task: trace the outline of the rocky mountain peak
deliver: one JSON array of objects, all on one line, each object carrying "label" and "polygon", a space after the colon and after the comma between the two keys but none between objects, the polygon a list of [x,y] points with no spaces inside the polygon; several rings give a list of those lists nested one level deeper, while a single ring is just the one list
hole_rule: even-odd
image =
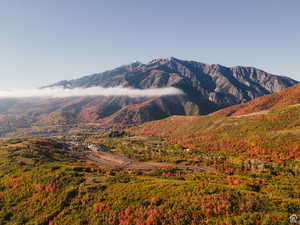
[{"label": "rocky mountain peak", "polygon": [[109,87],[127,87],[140,89],[173,87],[181,89],[186,95],[156,97],[148,98],[131,98],[127,96],[121,96],[109,97],[97,96],[93,98],[85,98],[79,99],[75,104],[66,104],[68,106],[57,113],[69,118],[75,118],[75,120],[84,120],[89,121],[91,117],[95,120],[99,120],[103,118],[109,118],[110,121],[119,122],[127,118],[127,123],[137,123],[164,118],[170,115],[192,115],[207,114],[222,108],[249,101],[258,97],[285,89],[298,83],[298,82],[287,77],[273,75],[262,70],[252,67],[228,67],[217,64],[206,64],[199,62],[178,59],[174,57],[155,58],[148,63],[134,62],[130,64],[111,70],[86,76],[79,79],[59,82],[50,86],[62,86],[66,88],[70,88]]},{"label": "rocky mountain peak", "polygon": [[174,57],[158,57],[160,58],[156,58],[150,61],[148,64],[156,64],[154,63],[164,64],[180,60]]}]

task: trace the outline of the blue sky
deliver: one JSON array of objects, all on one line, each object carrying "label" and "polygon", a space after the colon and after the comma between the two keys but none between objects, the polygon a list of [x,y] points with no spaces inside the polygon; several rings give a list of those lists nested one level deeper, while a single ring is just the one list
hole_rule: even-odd
[{"label": "blue sky", "polygon": [[136,61],[146,62],[157,57],[173,56],[184,59],[190,59],[212,64],[216,63],[228,66],[241,65],[254,66],[275,74],[284,75],[300,80],[300,0],[253,0],[249,1],[233,0],[185,0],[87,0],[0,0],[0,88],[22,88],[37,87],[61,80],[76,78],[85,75],[111,69],[117,66]]}]

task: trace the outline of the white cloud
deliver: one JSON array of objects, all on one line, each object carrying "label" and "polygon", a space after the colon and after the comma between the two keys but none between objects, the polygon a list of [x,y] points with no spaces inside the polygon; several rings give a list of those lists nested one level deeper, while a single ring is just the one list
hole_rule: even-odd
[{"label": "white cloud", "polygon": [[142,89],[136,89],[120,87],[104,88],[100,87],[82,88],[69,89],[65,89],[61,87],[53,87],[55,88],[33,89],[26,89],[4,90],[0,90],[0,98],[12,98],[35,97],[53,97],[57,98],[64,97],[87,96],[118,96],[141,97],[154,97],[176,95],[182,95],[185,93],[181,90],[173,87],[160,88]]}]

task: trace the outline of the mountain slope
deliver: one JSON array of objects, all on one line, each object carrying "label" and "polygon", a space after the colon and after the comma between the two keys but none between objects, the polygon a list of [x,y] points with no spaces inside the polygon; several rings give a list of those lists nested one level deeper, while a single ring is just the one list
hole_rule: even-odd
[{"label": "mountain slope", "polygon": [[281,107],[298,104],[300,103],[300,86],[299,84],[292,87],[286,89],[279,92],[268,95],[258,98],[246,103],[233,106],[223,109],[219,110],[211,115],[229,116],[234,115],[239,115],[258,112],[262,110],[267,110],[272,109],[276,107]]}]

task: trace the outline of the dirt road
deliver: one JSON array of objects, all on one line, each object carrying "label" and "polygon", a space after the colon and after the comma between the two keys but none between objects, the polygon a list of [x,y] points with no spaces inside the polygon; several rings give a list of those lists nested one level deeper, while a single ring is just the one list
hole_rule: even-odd
[{"label": "dirt road", "polygon": [[208,168],[193,166],[189,166],[169,163],[151,162],[141,162],[132,160],[113,152],[92,151],[92,152],[87,153],[86,157],[88,160],[93,162],[102,167],[109,168],[115,168],[134,169],[147,170],[163,168],[174,167],[180,169],[185,169],[190,170],[194,172],[199,172],[206,171],[210,170]]}]

